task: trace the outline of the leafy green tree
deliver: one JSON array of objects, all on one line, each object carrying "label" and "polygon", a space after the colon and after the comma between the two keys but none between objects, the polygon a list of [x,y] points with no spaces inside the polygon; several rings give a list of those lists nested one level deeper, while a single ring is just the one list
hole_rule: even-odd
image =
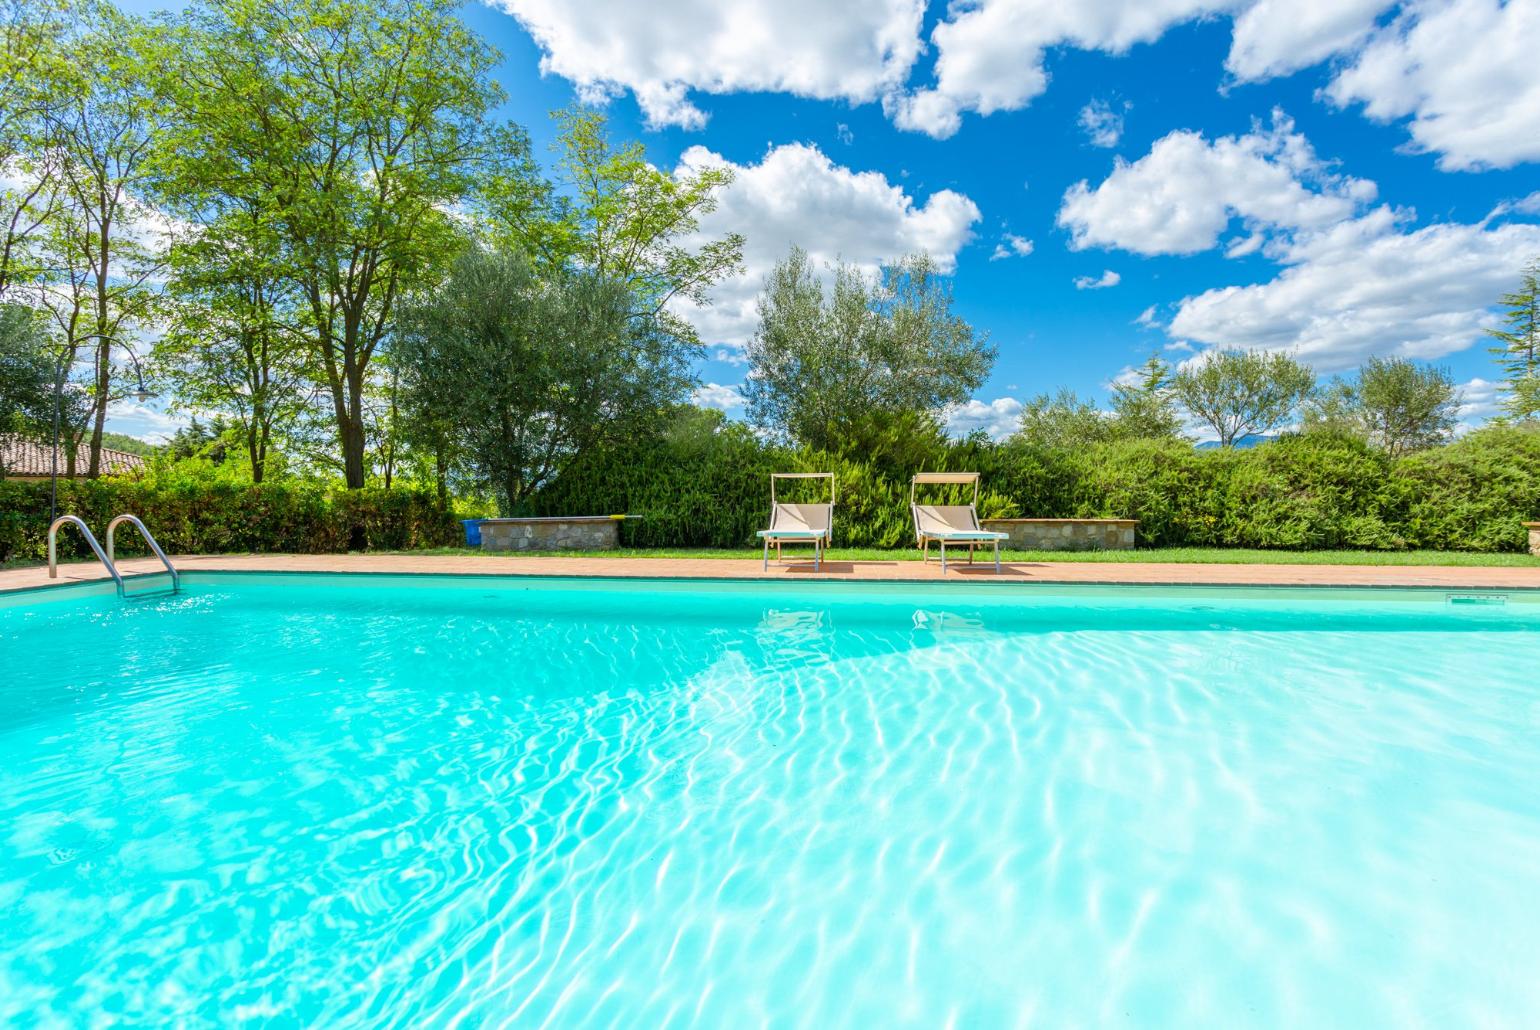
[{"label": "leafy green tree", "polygon": [[55,366],[41,320],[34,311],[21,305],[0,304],[0,433],[35,432],[48,423],[51,415],[54,390]]},{"label": "leafy green tree", "polygon": [[916,254],[884,268],[875,283],[852,264],[833,268],[833,286],[826,292],[806,253],[795,247],[767,278],[759,305],[760,323],[746,350],[751,369],[746,388],[749,417],[758,425],[813,447],[839,452],[848,441],[853,427],[861,420],[881,420],[934,412],[966,400],[986,379],[997,352],[953,310],[951,290],[930,258]]},{"label": "leafy green tree", "polygon": [[237,201],[229,199],[223,213],[172,247],[169,316],[170,326],[153,352],[157,369],[172,386],[174,410],[225,412],[243,439],[253,484],[264,481],[269,454],[276,439],[292,429],[311,407],[319,375],[305,330],[302,298],[282,263],[283,242],[262,219],[259,203],[249,198]]},{"label": "leafy green tree", "polygon": [[154,280],[164,260],[159,219],[149,205],[149,157],[155,145],[160,114],[149,84],[149,70],[166,60],[158,32],[143,21],[124,15],[108,4],[88,0],[72,9],[72,31],[64,43],[72,74],[66,86],[45,107],[49,145],[56,149],[59,207],[48,217],[44,256],[54,275],[38,296],[53,313],[70,366],[84,353],[91,361],[88,477],[99,475],[101,443],[118,352],[131,347],[135,329],[149,318],[155,299]]},{"label": "leafy green tree", "polygon": [[1088,399],[1082,399],[1073,390],[1061,389],[1055,394],[1041,394],[1024,404],[1015,443],[1051,450],[1073,450],[1104,442],[1128,439],[1181,439],[1182,420],[1176,404],[1170,366],[1153,354],[1140,368],[1134,381],[1115,384],[1112,389],[1111,411],[1104,410]]},{"label": "leafy green tree", "polygon": [[740,271],[743,238],[735,233],[702,239],[699,220],[716,209],[720,193],[732,181],[731,171],[717,166],[667,173],[650,163],[640,142],[618,145],[610,139],[604,114],[579,107],[555,112],[558,129],[554,182],[534,179],[521,164],[488,178],[482,190],[495,246],[529,252],[541,273],[583,269],[626,288],[632,298],[631,315],[690,344],[700,344],[695,328],[677,310],[709,305],[709,287]]},{"label": "leafy green tree", "polygon": [[48,129],[50,107],[65,101],[63,43],[67,8],[57,0],[0,0],[0,302],[16,283],[32,283],[41,271],[35,248],[36,238],[56,205],[58,186],[56,148],[51,145]]},{"label": "leafy green tree", "polygon": [[1491,349],[1503,370],[1506,392],[1501,405],[1507,419],[1522,421],[1540,419],[1540,263],[1532,263],[1523,271],[1519,289],[1502,297],[1501,305],[1504,309],[1504,328],[1487,330],[1501,345]]},{"label": "leafy green tree", "polygon": [[683,399],[693,383],[689,367],[694,350],[665,329],[631,317],[632,291],[587,271],[551,271],[539,276],[521,254],[478,250],[461,255],[444,285],[403,308],[394,349],[408,421],[427,420],[459,441],[472,481],[495,491],[504,512],[513,512],[566,466],[600,444],[634,436]]},{"label": "leafy green tree", "polygon": [[1315,387],[1315,373],[1288,354],[1259,351],[1222,350],[1214,352],[1178,372],[1171,381],[1176,397],[1192,417],[1213,429],[1221,446],[1229,447],[1243,437],[1268,433],[1286,424]]},{"label": "leafy green tree", "polygon": [[50,440],[56,413],[60,422],[62,472],[73,475],[75,436],[71,436],[71,427],[83,424],[87,409],[85,391],[68,381],[57,383],[54,377],[61,371],[57,363],[58,353],[47,333],[47,320],[43,313],[20,305],[0,303],[0,433],[15,433],[38,440]]},{"label": "leafy green tree", "polygon": [[521,166],[528,154],[522,134],[496,126],[487,117],[503,96],[489,76],[498,54],[459,21],[454,0],[204,0],[183,18],[178,40],[182,55],[162,89],[176,114],[165,174],[178,193],[202,200],[214,194],[260,204],[259,219],[281,238],[286,271],[304,304],[304,328],[333,418],[347,487],[366,485],[371,364],[384,345],[400,297],[435,282],[463,243],[453,212],[472,198],[479,178],[498,166]]},{"label": "leafy green tree", "polygon": [[1081,398],[1073,391],[1065,388],[1052,395],[1043,393],[1030,400],[1023,406],[1018,430],[1013,439],[1018,443],[1050,450],[1073,450],[1116,438],[1117,428],[1114,419],[1090,400]]},{"label": "leafy green tree", "polygon": [[1304,406],[1304,425],[1307,430],[1337,432],[1365,439],[1395,456],[1447,442],[1453,432],[1462,398],[1447,369],[1421,367],[1405,358],[1370,358],[1360,369],[1355,382],[1338,379],[1311,398]]},{"label": "leafy green tree", "polygon": [[1182,418],[1176,402],[1171,367],[1157,355],[1152,355],[1138,370],[1136,381],[1114,384],[1111,399],[1114,419],[1113,434],[1118,439],[1176,439],[1182,436]]}]

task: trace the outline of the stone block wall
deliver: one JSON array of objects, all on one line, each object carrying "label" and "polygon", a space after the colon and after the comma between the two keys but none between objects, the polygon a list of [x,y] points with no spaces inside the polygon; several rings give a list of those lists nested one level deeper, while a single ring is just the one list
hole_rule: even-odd
[{"label": "stone block wall", "polygon": [[582,517],[575,518],[487,519],[481,523],[481,549],[487,551],[607,550],[617,548],[619,541],[618,532],[619,520],[606,517]]},{"label": "stone block wall", "polygon": [[1531,555],[1540,556],[1540,522],[1529,522],[1524,524],[1528,534],[1528,549]]},{"label": "stone block wall", "polygon": [[981,526],[986,530],[1008,533],[1010,538],[1004,546],[1026,550],[1134,550],[1137,520],[1111,519],[982,519]]}]

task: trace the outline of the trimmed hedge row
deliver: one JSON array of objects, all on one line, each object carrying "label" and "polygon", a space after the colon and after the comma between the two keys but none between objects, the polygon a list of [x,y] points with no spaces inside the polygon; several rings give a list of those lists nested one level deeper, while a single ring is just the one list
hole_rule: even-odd
[{"label": "trimmed hedge row", "polygon": [[773,471],[834,471],[838,482],[835,545],[889,547],[909,544],[908,481],[914,471],[948,469],[983,473],[982,516],[1139,518],[1139,543],[1149,546],[1218,546],[1276,549],[1330,549],[1520,551],[1527,545],[1522,522],[1540,518],[1540,430],[1494,426],[1450,444],[1395,460],[1357,440],[1301,434],[1245,450],[1197,449],[1178,441],[1137,440],[1098,445],[1075,451],[1045,451],[1019,445],[970,441],[919,449],[898,467],[880,468],[856,459],[764,444],[745,432],[727,431],[683,442],[654,442],[588,456],[535,498],[532,514],[634,514],[643,519],[625,523],[624,538],[630,546],[732,547],[750,544],[768,516],[768,475]]},{"label": "trimmed hedge row", "polygon": [[[623,523],[623,542],[636,547],[739,547],[753,544],[768,515],[768,477],[772,471],[834,471],[837,483],[836,546],[897,547],[909,545],[908,481],[915,471],[951,469],[983,473],[982,516],[1138,518],[1141,545],[1313,549],[1522,551],[1527,544],[1522,522],[1540,519],[1540,430],[1495,426],[1447,445],[1394,460],[1356,440],[1296,435],[1246,450],[1198,450],[1178,441],[1124,441],[1069,451],[1045,451],[1011,443],[922,441],[882,463],[766,444],[738,425],[710,433],[650,441],[588,455],[533,499],[526,514],[569,515],[627,513],[643,517]],[[60,483],[60,510],[82,515],[94,529],[125,510],[141,515],[167,551],[327,553],[355,549],[404,549],[451,545],[463,538],[455,518],[432,494],[403,489],[344,491],[294,481],[251,485],[181,479],[166,483],[108,480]],[[0,480],[0,558],[44,559],[47,526],[48,484]],[[61,534],[61,556],[82,557],[88,553],[78,534]],[[142,553],[136,535],[123,534],[123,553]],[[789,489],[819,489],[817,483],[792,484]]]},{"label": "trimmed hedge row", "polygon": [[[129,511],[141,517],[167,553],[263,552],[296,553],[342,552],[361,542],[363,548],[392,550],[451,545],[464,537],[453,515],[430,493],[399,489],[344,491],[313,484],[284,482],[263,484],[201,483],[152,484],[123,479],[60,482],[58,511],[80,515],[98,535],[113,516]],[[0,559],[45,560],[49,505],[49,483],[0,479]],[[60,557],[88,557],[89,549],[78,532],[60,531]],[[147,554],[136,532],[122,532],[116,541],[121,554]]]}]

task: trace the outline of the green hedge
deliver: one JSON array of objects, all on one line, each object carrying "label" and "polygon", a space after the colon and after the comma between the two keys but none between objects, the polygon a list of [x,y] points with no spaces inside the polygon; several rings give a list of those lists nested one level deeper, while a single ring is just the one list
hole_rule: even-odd
[{"label": "green hedge", "polygon": [[[533,499],[525,514],[631,514],[643,517],[623,524],[623,542],[636,547],[733,547],[751,545],[768,517],[768,475],[774,471],[834,471],[837,481],[836,546],[903,547],[910,543],[909,477],[921,470],[971,470],[983,474],[983,516],[1124,517],[1140,519],[1139,542],[1147,546],[1229,546],[1245,548],[1520,551],[1527,545],[1523,521],[1540,520],[1540,431],[1500,427],[1483,430],[1443,447],[1395,460],[1355,440],[1297,435],[1247,450],[1198,449],[1173,441],[1124,441],[1065,452],[978,441],[947,443],[916,438],[871,460],[775,446],[759,440],[740,425],[646,442],[588,455]],[[373,550],[444,546],[462,539],[454,517],[429,494],[404,489],[344,491],[295,482],[248,485],[181,478],[157,483],[115,480],[61,484],[60,510],[80,514],[98,531],[112,515],[129,510],[142,516],[166,549],[180,553],[247,551],[319,553],[345,551],[355,542]],[[45,555],[48,484],[0,480],[0,557],[39,560]],[[78,533],[61,535],[63,555],[85,556]],[[124,534],[124,553],[141,553],[136,537]]]},{"label": "green hedge", "polygon": [[[59,512],[80,515],[98,535],[113,516],[126,512],[139,514],[164,549],[172,553],[266,552],[293,553],[344,552],[357,542],[367,549],[402,549],[450,545],[463,538],[458,524],[432,494],[410,490],[336,490],[313,484],[284,482],[256,485],[228,483],[193,483],[155,484],[121,478],[59,483]],[[49,483],[0,479],[0,559],[44,560],[49,504]],[[89,550],[78,532],[66,530],[59,533],[60,558],[89,556]],[[132,555],[146,553],[136,533],[120,532],[117,551]]]},{"label": "green hedge", "polygon": [[890,547],[909,543],[908,480],[915,471],[950,469],[982,472],[981,515],[988,516],[1139,518],[1139,543],[1150,546],[1225,546],[1274,549],[1439,549],[1516,552],[1527,546],[1522,521],[1540,519],[1540,430],[1493,427],[1436,449],[1395,460],[1357,440],[1302,434],[1244,450],[1201,449],[1175,441],[1124,441],[1065,452],[975,441],[923,447],[883,468],[858,459],[768,445],[733,427],[704,440],[644,443],[591,456],[573,467],[533,500],[532,514],[634,514],[643,518],[625,523],[625,543],[641,547],[732,547],[750,544],[768,516],[768,475],[773,471],[834,471],[838,481],[835,545]]}]

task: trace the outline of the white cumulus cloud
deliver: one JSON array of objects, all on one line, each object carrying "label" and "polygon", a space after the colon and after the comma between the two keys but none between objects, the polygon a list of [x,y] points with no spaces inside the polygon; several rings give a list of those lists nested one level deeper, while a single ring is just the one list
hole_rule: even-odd
[{"label": "white cumulus cloud", "polygon": [[773,4],[742,0],[676,0],[667,4],[636,3],[632,0],[489,0],[521,23],[542,50],[541,71],[569,79],[588,102],[600,102],[628,90],[634,94],[650,125],[700,128],[708,116],[690,98],[690,93],[780,92],[813,98],[868,102],[901,85],[919,52],[924,0],[877,0],[848,4],[809,0],[781,0]]},{"label": "white cumulus cloud", "polygon": [[713,383],[705,383],[695,389],[691,400],[700,407],[714,408],[725,412],[743,407],[745,399],[739,386]]},{"label": "white cumulus cloud", "polygon": [[1469,347],[1481,339],[1483,329],[1495,322],[1489,307],[1502,292],[1512,289],[1523,263],[1540,250],[1540,226],[1517,223],[1498,226],[1441,223],[1406,232],[1394,211],[1382,207],[1363,216],[1292,240],[1279,256],[1284,269],[1273,279],[1259,284],[1212,289],[1182,300],[1166,329],[1170,337],[1213,346],[1291,350],[1323,372],[1352,367],[1373,354],[1432,360]]},{"label": "white cumulus cloud", "polygon": [[717,210],[703,219],[699,230],[703,238],[737,231],[746,238],[743,274],[714,288],[710,307],[681,306],[709,344],[742,344],[752,333],[757,320],[756,301],[766,275],[793,245],[802,247],[818,266],[844,260],[875,274],[881,264],[915,251],[931,254],[944,272],[953,270],[959,250],[970,241],[981,212],[969,197],[951,190],[935,191],[923,203],[876,171],[856,171],[837,164],[814,145],[790,144],[771,148],[758,164],[735,164],[701,146],[690,147],[681,157],[681,169],[728,166],[736,178],[721,196]]},{"label": "white cumulus cloud", "polygon": [[1046,89],[1048,78],[1043,61],[1047,49],[1061,45],[1120,53],[1137,43],[1154,41],[1171,26],[1229,6],[1222,0],[1048,0],[973,0],[950,4],[945,17],[932,31],[931,42],[937,53],[933,85],[888,97],[884,104],[898,125],[942,139],[956,133],[965,110],[984,114],[1021,108]]},{"label": "white cumulus cloud", "polygon": [[1394,0],[1261,0],[1238,11],[1233,28],[1232,44],[1225,67],[1240,80],[1259,80],[1303,69],[1362,42],[1374,27],[1378,15],[1394,5]]},{"label": "white cumulus cloud", "polygon": [[949,409],[946,414],[946,425],[950,434],[961,437],[982,428],[992,439],[1000,440],[1012,434],[1018,428],[1022,409],[1021,402],[1011,397],[1003,397],[988,401],[973,399]]},{"label": "white cumulus cloud", "polygon": [[1384,122],[1410,116],[1409,130],[1416,148],[1439,154],[1439,167],[1449,170],[1504,168],[1540,158],[1540,4],[1530,0],[1433,0],[1409,4],[1392,24],[1375,33],[1351,65],[1339,74],[1326,92],[1339,105],[1362,103],[1367,116]]},{"label": "white cumulus cloud", "polygon": [[1120,108],[1115,108],[1105,100],[1093,99],[1082,108],[1078,116],[1078,123],[1092,145],[1101,148],[1115,148],[1121,139],[1123,129],[1123,113],[1126,109],[1126,105]]},{"label": "white cumulus cloud", "polygon": [[1074,278],[1074,285],[1077,290],[1097,289],[1109,288],[1118,285],[1121,280],[1120,274],[1112,270],[1105,270],[1100,277],[1082,276]]},{"label": "white cumulus cloud", "polygon": [[[1373,183],[1334,174],[1283,113],[1275,111],[1271,128],[1255,127],[1250,133],[1211,140],[1192,130],[1176,130],[1156,142],[1147,155],[1130,164],[1118,158],[1111,174],[1094,189],[1083,180],[1066,191],[1057,222],[1070,230],[1072,248],[1114,247],[1142,254],[1188,254],[1212,248],[1236,217],[1251,230],[1267,227],[1290,229],[1324,227],[1350,216],[1358,205],[1375,196]],[[1231,252],[1233,257],[1260,248],[1262,237],[1238,242]]]},{"label": "white cumulus cloud", "polygon": [[1034,251],[1034,243],[1029,239],[1006,231],[990,256],[990,261],[1005,259],[1012,257],[1023,257],[1028,256]]},{"label": "white cumulus cloud", "polygon": [[[1407,118],[1414,146],[1438,154],[1445,169],[1505,167],[1540,157],[1540,4],[1530,0],[968,0],[946,4],[927,41],[922,38],[925,0],[884,0],[839,5],[813,0],[682,0],[662,6],[612,0],[485,0],[515,17],[541,48],[541,71],[569,79],[582,99],[596,104],[630,91],[652,127],[700,128],[709,117],[698,96],[736,92],[773,92],[856,103],[879,101],[898,126],[944,139],[958,131],[964,115],[1021,109],[1048,88],[1047,53],[1061,46],[1115,54],[1158,39],[1174,26],[1212,18],[1234,19],[1226,69],[1234,81],[1259,81],[1330,61],[1338,71],[1323,95],[1339,106],[1361,104],[1368,117],[1386,122]],[[1115,127],[1104,120],[1105,128],[1091,128],[1092,140],[1115,140]],[[918,56],[928,49],[936,55],[933,67],[916,76]]]}]

